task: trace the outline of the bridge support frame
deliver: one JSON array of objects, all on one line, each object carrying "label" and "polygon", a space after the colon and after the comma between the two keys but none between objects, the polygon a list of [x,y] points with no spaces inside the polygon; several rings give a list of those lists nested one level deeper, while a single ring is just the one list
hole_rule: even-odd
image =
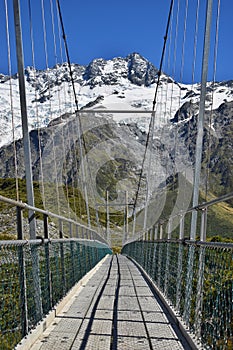
[{"label": "bridge support frame", "polygon": [[[199,196],[199,192],[200,178],[202,158],[204,126],[205,105],[206,95],[206,88],[208,69],[208,60],[209,58],[210,44],[211,24],[212,16],[213,0],[207,0],[206,16],[205,33],[203,53],[202,68],[201,89],[199,111],[198,120],[197,141],[196,139],[195,170],[194,182],[193,197],[193,207],[198,206]],[[197,216],[197,212],[194,210],[192,213],[190,240],[195,240],[196,238]]]},{"label": "bridge support frame", "polygon": [[[27,107],[26,98],[25,80],[24,71],[24,62],[22,42],[22,36],[20,14],[19,0],[13,0],[14,8],[15,33],[16,41],[16,48],[17,58],[18,72],[19,82],[20,104],[21,110],[22,128],[23,136],[24,156],[25,170],[26,180],[27,196],[27,200],[29,205],[34,207],[34,195],[32,177],[31,152],[28,125]],[[36,225],[35,214],[33,210],[29,210],[28,213],[29,225],[30,235],[30,239],[36,239]]]}]

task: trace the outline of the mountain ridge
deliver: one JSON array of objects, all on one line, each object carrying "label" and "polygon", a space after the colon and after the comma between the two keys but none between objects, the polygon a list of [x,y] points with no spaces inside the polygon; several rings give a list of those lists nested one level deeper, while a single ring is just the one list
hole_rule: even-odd
[{"label": "mountain ridge", "polygon": [[[120,123],[136,123],[144,132],[148,129],[156,85],[158,71],[156,67],[138,53],[132,53],[124,58],[118,57],[108,60],[97,58],[85,66],[73,63],[71,65],[73,79],[79,109],[99,107],[111,110],[122,110],[121,114],[113,115],[114,120]],[[46,70],[37,70],[32,67],[25,68],[25,77],[29,130],[46,126],[53,120],[67,113],[73,113],[77,108],[74,98],[68,64],[64,62]],[[17,74],[11,77],[0,74],[0,120],[2,127],[0,131],[0,146],[12,142],[12,120],[14,120],[14,129],[15,139],[22,137],[21,126],[21,117]],[[158,109],[164,109],[163,114],[167,116],[160,119],[160,124],[165,124],[174,117],[177,111],[185,102],[198,100],[200,93],[200,84],[183,84],[175,81],[167,75],[162,72],[158,93]],[[215,95],[213,108],[217,108],[222,102],[233,100],[233,86],[232,81],[216,83],[208,83],[207,92],[210,107],[212,93]],[[140,115],[135,113],[130,116],[123,113],[124,110],[133,110],[148,111],[148,115]],[[169,103],[165,107],[165,97]]]}]

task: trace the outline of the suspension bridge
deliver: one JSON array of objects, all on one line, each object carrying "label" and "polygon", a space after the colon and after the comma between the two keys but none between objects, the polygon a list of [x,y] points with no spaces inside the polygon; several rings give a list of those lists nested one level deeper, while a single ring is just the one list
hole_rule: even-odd
[{"label": "suspension bridge", "polygon": [[[191,17],[188,1],[171,1],[165,31],[164,42],[153,95],[151,101],[151,109],[110,109],[102,106],[80,105],[81,78],[77,76],[81,70],[71,63],[60,1],[41,1],[39,14],[37,5],[29,0],[21,22],[20,1],[5,1],[2,5],[8,74],[2,81],[7,90],[6,104],[8,109],[5,118],[10,120],[9,145],[3,145],[1,158],[8,156],[2,176],[0,201],[2,233],[0,244],[0,349],[47,349],[135,349],[221,349],[228,350],[233,348],[233,244],[229,242],[208,241],[212,231],[221,230],[220,235],[230,228],[226,225],[232,220],[232,190],[215,195],[210,172],[212,156],[211,137],[216,134],[214,116],[216,112],[215,79],[217,66],[218,36],[221,20],[220,1],[196,1],[195,21],[187,20]],[[117,115],[143,117],[147,124],[147,132],[141,144],[131,139],[128,129],[115,134],[116,124],[112,118]],[[187,41],[193,41],[192,86],[186,91],[182,80],[186,57],[185,50]],[[37,48],[43,42],[46,69],[42,73],[36,69]],[[25,71],[23,43],[27,39],[29,43],[32,66]],[[201,83],[196,86],[194,80],[197,59],[202,61]],[[179,83],[163,73],[166,69],[174,74],[181,56]],[[214,59],[212,83],[207,83],[210,51]],[[18,75],[14,75],[12,51],[16,47]],[[195,154],[190,157],[192,130],[195,129]],[[41,16],[41,34],[34,25],[35,16]],[[169,141],[172,117],[177,122],[172,127],[173,139]],[[55,69],[49,68],[50,56],[54,57]],[[230,118],[225,112],[226,124],[230,129]],[[186,142],[179,143],[182,133],[186,135]],[[23,139],[19,140],[19,118]],[[165,147],[168,141],[173,144],[172,150]],[[198,56],[199,41],[203,52]],[[204,2],[205,18],[201,16]],[[185,102],[189,110],[182,111]],[[184,113],[188,115],[187,121],[183,119]],[[187,129],[177,129],[184,124]],[[224,100],[229,107],[231,100]],[[215,153],[215,159],[222,156]]]}]

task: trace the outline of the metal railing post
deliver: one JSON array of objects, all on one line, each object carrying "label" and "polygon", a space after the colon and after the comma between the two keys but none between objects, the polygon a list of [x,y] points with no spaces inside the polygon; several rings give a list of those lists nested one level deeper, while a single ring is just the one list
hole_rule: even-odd
[{"label": "metal railing post", "polygon": [[201,336],[201,327],[202,319],[203,299],[203,289],[204,279],[205,259],[205,247],[201,246],[200,245],[199,252],[199,261],[198,272],[197,291],[196,299],[195,314],[195,318],[194,322],[195,332],[198,338],[202,337]]},{"label": "metal railing post", "polygon": [[179,245],[178,255],[177,270],[176,288],[176,305],[175,303],[176,309],[179,313],[180,311],[181,293],[182,280],[183,262],[183,257],[184,247],[183,243],[180,242]]},{"label": "metal railing post", "polygon": [[200,241],[205,242],[206,240],[207,223],[207,207],[202,209],[201,222],[200,239]]},{"label": "metal railing post", "polygon": [[[20,298],[20,302],[21,318],[20,316],[21,324],[21,334],[23,338],[28,332],[28,315],[27,302],[26,281],[25,266],[24,251],[24,247],[25,246],[21,245],[18,248],[18,254],[19,272]],[[22,240],[23,238],[23,233],[22,212],[22,208],[18,207],[16,207],[17,213],[17,236],[18,240]]]},{"label": "metal railing post", "polygon": [[[34,194],[32,177],[31,153],[30,140],[29,136],[28,121],[27,111],[26,94],[25,82],[24,67],[24,61],[22,39],[22,35],[20,13],[20,8],[18,0],[13,0],[14,14],[15,34],[16,42],[16,46],[17,60],[19,83],[20,103],[22,124],[23,140],[24,154],[25,172],[26,178],[27,200],[29,205],[34,206]],[[30,239],[36,239],[36,227],[35,212],[32,210],[28,210],[28,215]]]},{"label": "metal railing post", "polygon": [[[168,288],[170,272],[170,249],[171,247],[169,242],[167,242],[166,245],[167,246],[166,253],[166,260],[165,269],[164,286],[164,293],[167,297],[168,292]],[[169,237],[168,239],[170,239]]]},{"label": "metal railing post", "polygon": [[[49,311],[52,307],[53,302],[52,299],[52,283],[51,278],[50,259],[49,244],[48,240],[45,244],[44,248],[45,250],[46,269],[46,276],[48,292],[48,301]],[[48,215],[44,214],[43,218],[44,224],[44,237],[45,239],[49,239],[48,220]]]},{"label": "metal railing post", "polygon": [[[199,191],[202,157],[203,146],[204,124],[205,108],[206,92],[206,88],[208,71],[208,67],[210,46],[211,24],[212,16],[213,0],[207,0],[206,15],[205,31],[203,52],[202,63],[201,89],[200,96],[199,111],[197,127],[196,149],[195,156],[195,173],[194,177],[193,200],[193,207],[197,206],[199,201]],[[192,215],[190,235],[190,240],[195,240],[196,238],[197,214],[197,212],[193,210]]]},{"label": "metal railing post", "polygon": [[161,241],[163,238],[163,224],[160,223],[159,228],[160,226],[160,233],[159,231]]},{"label": "metal railing post", "polygon": [[191,303],[192,299],[193,279],[193,271],[194,263],[195,251],[195,247],[194,245],[190,245],[189,247],[188,260],[187,273],[186,277],[185,296],[184,315],[184,320],[188,328],[190,325]]},{"label": "metal railing post", "polygon": [[[66,281],[65,270],[64,247],[64,243],[62,242],[60,242],[60,251],[61,267],[62,283],[63,291],[63,295],[65,294],[66,290]],[[59,236],[61,240],[63,237],[63,224],[62,220],[59,219]]]},{"label": "metal railing post", "polygon": [[157,240],[158,238],[158,225],[155,225],[154,230],[154,240]]},{"label": "metal railing post", "polygon": [[77,225],[75,225],[75,235],[77,239],[79,236],[79,226]]},{"label": "metal railing post", "polygon": [[179,238],[181,241],[184,237],[184,220],[185,216],[183,215],[182,214],[180,218],[179,233]]},{"label": "metal railing post", "polygon": [[171,239],[172,225],[172,218],[169,218],[168,225],[167,239],[170,240]]},{"label": "metal railing post", "polygon": [[22,240],[23,238],[23,223],[22,208],[18,207],[16,207],[17,223],[17,238],[18,240]]}]

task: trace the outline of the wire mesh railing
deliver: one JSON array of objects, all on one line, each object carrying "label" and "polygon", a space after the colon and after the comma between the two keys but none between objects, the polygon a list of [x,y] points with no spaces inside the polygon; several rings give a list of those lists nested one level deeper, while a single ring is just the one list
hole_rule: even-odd
[{"label": "wire mesh railing", "polygon": [[0,307],[0,350],[12,349],[29,332],[33,329],[36,325],[67,293],[74,285],[106,255],[111,252],[107,245],[96,241],[81,240],[75,239],[60,239],[56,240],[14,241],[0,241],[0,296],[1,300]]},{"label": "wire mesh railing", "polygon": [[182,319],[186,326],[192,333],[201,346],[207,349],[221,349],[227,350],[232,349],[233,345],[233,250],[233,244],[212,243],[208,243],[188,241],[171,241],[159,240],[157,241],[137,241],[127,244],[123,249],[122,253],[131,257],[140,264],[149,275],[162,293],[176,312]]},{"label": "wire mesh railing", "polygon": [[[72,220],[44,210],[35,207],[31,207],[24,203],[12,200],[6,197],[0,196],[0,201],[12,207],[16,207],[15,216],[15,222],[17,234],[17,240],[0,240],[0,350],[13,349],[17,343],[33,329],[85,274],[89,271],[107,254],[112,253],[106,241],[95,231]],[[31,209],[36,214],[42,215],[43,219],[43,229],[39,231],[40,236],[33,240],[24,240],[25,230],[23,212]],[[49,220],[57,223],[57,239],[50,239],[50,229]]]}]

